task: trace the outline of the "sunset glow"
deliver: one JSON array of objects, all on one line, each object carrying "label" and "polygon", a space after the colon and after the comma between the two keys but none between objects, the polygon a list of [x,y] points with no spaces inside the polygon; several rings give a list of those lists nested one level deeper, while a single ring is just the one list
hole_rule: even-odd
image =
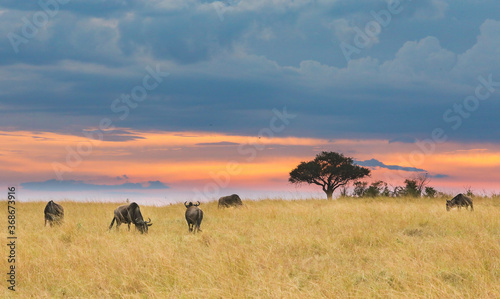
[{"label": "sunset glow", "polygon": [[[495,175],[500,167],[500,149],[488,144],[476,144],[470,149],[471,145],[445,144],[434,153],[426,156],[419,165],[404,164],[415,151],[415,145],[390,143],[386,140],[330,140],[310,138],[286,137],[263,138],[244,136],[195,132],[133,132],[135,139],[121,142],[93,140],[84,137],[46,132],[33,133],[24,131],[10,132],[0,132],[1,139],[0,154],[2,181],[12,184],[17,181],[28,182],[42,182],[51,180],[60,172],[62,180],[74,180],[96,185],[119,185],[125,183],[139,183],[146,187],[150,181],[160,181],[170,188],[160,192],[165,196],[181,191],[188,193],[215,182],[220,188],[219,192],[223,194],[225,189],[264,190],[287,193],[298,190],[287,182],[289,172],[300,162],[312,159],[321,150],[332,150],[349,153],[358,161],[376,159],[387,165],[421,168],[438,177],[432,179],[432,185],[446,191],[460,190],[469,187],[480,192],[496,192],[500,175]],[[415,174],[409,171],[391,170],[381,167],[374,167],[369,181],[384,180],[392,186],[401,185],[406,178],[410,178]],[[305,194],[315,188],[305,187]],[[451,148],[463,148],[463,150],[450,151]]]}]

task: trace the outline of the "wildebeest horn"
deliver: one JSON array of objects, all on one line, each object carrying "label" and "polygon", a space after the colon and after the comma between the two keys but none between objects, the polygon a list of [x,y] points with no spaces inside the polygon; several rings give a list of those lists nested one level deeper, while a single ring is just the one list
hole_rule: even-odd
[{"label": "wildebeest horn", "polygon": [[184,204],[186,208],[190,207],[187,205],[187,200]]},{"label": "wildebeest horn", "polygon": [[193,206],[199,206],[200,204],[200,202],[198,201],[196,202],[198,203]]}]

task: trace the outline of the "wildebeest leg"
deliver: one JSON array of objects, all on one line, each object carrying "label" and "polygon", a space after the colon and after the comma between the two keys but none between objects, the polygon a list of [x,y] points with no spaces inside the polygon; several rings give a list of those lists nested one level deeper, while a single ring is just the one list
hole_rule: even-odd
[{"label": "wildebeest leg", "polygon": [[200,233],[201,231],[201,229],[200,228],[203,217],[203,213],[200,209],[199,211],[197,224],[197,228]]},{"label": "wildebeest leg", "polygon": [[128,223],[128,231],[130,231],[130,223]]},{"label": "wildebeest leg", "polygon": [[48,221],[50,227],[52,227],[52,219],[53,221],[52,216],[51,214],[46,214],[45,219],[45,226]]},{"label": "wildebeest leg", "polygon": [[195,230],[198,230],[196,231],[201,232],[200,225],[201,225],[202,215],[201,218],[199,218],[196,224]]},{"label": "wildebeest leg", "polygon": [[192,232],[193,230],[193,224],[189,223],[188,224],[189,232]]}]

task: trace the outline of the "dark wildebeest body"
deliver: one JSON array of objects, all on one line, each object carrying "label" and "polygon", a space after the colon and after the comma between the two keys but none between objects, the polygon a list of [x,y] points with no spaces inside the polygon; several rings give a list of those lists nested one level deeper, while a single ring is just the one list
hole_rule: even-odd
[{"label": "dark wildebeest body", "polygon": [[218,202],[218,206],[219,208],[223,207],[240,206],[242,205],[242,202],[240,198],[237,194],[231,194],[233,195],[221,197]]},{"label": "dark wildebeest body", "polygon": [[142,233],[148,233],[148,227],[152,225],[151,220],[147,221],[144,221],[139,206],[133,201],[131,204],[118,207],[114,212],[114,217],[109,227],[110,231],[115,221],[116,221],[116,229],[118,230],[119,226],[123,223],[128,224],[128,229],[130,232],[130,224],[133,223],[138,230]]},{"label": "dark wildebeest body", "polygon": [[186,208],[185,217],[188,224],[189,232],[197,233],[195,232],[197,231],[201,231],[200,227],[203,217],[203,211],[199,208],[200,202],[198,201],[196,205],[191,202],[190,201],[188,205],[186,201],[184,204]]},{"label": "dark wildebeest body", "polygon": [[47,204],[44,210],[45,220],[45,226],[46,226],[48,220],[51,227],[53,223],[57,224],[61,224],[63,220],[64,216],[64,210],[62,206],[58,204],[57,204],[51,200]]},{"label": "dark wildebeest body", "polygon": [[447,212],[448,211],[455,206],[459,209],[464,206],[467,210],[469,206],[471,207],[471,211],[473,211],[473,202],[471,198],[466,196],[462,194],[459,194],[450,200],[447,200],[446,205]]}]

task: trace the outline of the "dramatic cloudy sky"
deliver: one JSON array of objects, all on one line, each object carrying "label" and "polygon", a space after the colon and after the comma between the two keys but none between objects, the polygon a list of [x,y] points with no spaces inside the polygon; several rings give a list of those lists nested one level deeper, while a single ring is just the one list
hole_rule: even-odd
[{"label": "dramatic cloudy sky", "polygon": [[73,190],[83,197],[104,200],[109,196],[150,196],[167,200],[204,194],[210,199],[231,192],[242,192],[251,198],[282,194],[299,197],[317,189],[295,187],[287,183],[288,173],[298,162],[311,159],[322,150],[340,151],[374,170],[371,180],[383,179],[395,185],[423,170],[433,175],[431,185],[450,192],[461,191],[468,187],[478,191],[499,191],[500,172],[500,16],[500,2],[492,0],[395,0],[324,1],[260,0],[199,1],[185,0],[55,0],[25,1],[5,0],[0,5],[0,179],[4,185],[17,185],[28,196],[40,195],[57,197],[58,192]]}]

